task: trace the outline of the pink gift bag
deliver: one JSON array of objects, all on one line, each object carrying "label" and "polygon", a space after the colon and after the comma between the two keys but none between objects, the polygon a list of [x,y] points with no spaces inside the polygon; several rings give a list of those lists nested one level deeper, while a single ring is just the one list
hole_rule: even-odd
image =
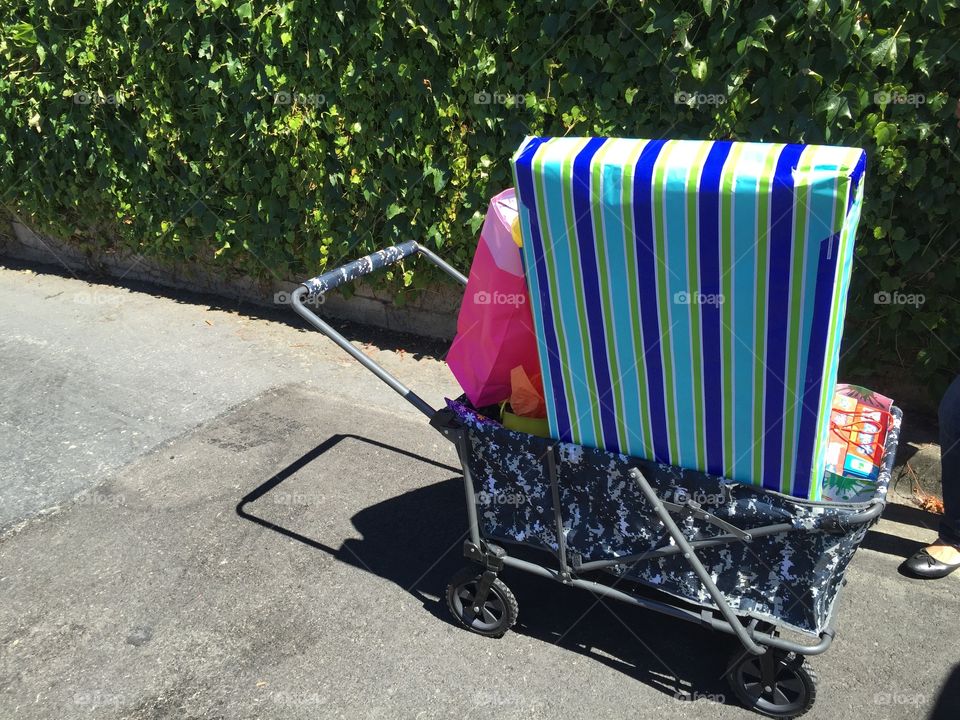
[{"label": "pink gift bag", "polygon": [[516,197],[512,188],[500,193],[490,201],[471,268],[458,319],[457,333],[447,357],[447,363],[473,405],[477,407],[498,403],[508,398],[511,392],[511,371],[520,365],[531,376],[540,371],[530,305],[524,277],[520,250],[512,235],[512,229],[518,214]]}]

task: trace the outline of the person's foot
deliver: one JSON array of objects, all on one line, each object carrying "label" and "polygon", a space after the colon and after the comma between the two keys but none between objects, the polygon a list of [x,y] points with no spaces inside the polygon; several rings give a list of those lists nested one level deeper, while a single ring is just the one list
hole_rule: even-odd
[{"label": "person's foot", "polygon": [[936,579],[944,577],[960,568],[960,548],[953,544],[938,540],[937,542],[919,551],[904,562],[903,569],[910,574],[923,579]]},{"label": "person's foot", "polygon": [[940,540],[925,548],[930,555],[940,562],[948,564],[955,564],[960,563],[960,547]]}]

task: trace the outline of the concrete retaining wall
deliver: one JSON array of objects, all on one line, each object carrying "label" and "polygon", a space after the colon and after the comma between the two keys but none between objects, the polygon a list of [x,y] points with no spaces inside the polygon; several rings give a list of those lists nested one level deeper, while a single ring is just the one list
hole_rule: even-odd
[{"label": "concrete retaining wall", "polygon": [[[160,264],[125,250],[108,250],[90,254],[60,240],[39,234],[15,219],[0,229],[0,256],[26,261],[54,265],[73,271],[91,271],[118,280],[124,279],[152,283],[160,286],[210,294],[267,307],[289,305],[289,295],[301,279],[260,284],[248,278],[225,279],[196,266]],[[327,316],[434,338],[453,339],[461,295],[461,289],[445,284],[422,292],[401,307],[397,305],[391,295],[376,291],[367,284],[359,282],[354,285],[355,293],[350,299],[336,293],[324,299],[317,313]]]}]

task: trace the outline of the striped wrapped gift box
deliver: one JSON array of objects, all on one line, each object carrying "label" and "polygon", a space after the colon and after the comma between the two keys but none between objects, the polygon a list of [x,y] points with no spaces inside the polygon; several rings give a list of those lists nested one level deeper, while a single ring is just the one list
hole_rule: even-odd
[{"label": "striped wrapped gift box", "polygon": [[513,159],[520,209],[525,269],[537,333],[551,432],[558,439],[704,471],[804,498],[818,499],[824,469],[827,428],[853,255],[853,240],[862,202],[865,153],[858,148],[740,142],[528,137]]}]

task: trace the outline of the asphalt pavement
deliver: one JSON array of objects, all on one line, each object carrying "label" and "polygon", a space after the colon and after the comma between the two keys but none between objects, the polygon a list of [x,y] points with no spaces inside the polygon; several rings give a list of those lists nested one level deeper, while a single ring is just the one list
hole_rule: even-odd
[{"label": "asphalt pavement", "polygon": [[[519,624],[499,641],[473,635],[451,624],[442,597],[448,578],[461,567],[465,519],[462,484],[454,451],[417,412],[319,335],[300,326],[231,310],[223,304],[16,268],[0,274],[0,718],[746,718],[722,678],[735,647],[726,636],[512,571],[503,576],[519,599]],[[821,679],[812,718],[952,718],[960,716],[960,577],[922,583],[897,574],[903,557],[934,537],[935,517],[907,505],[892,504],[853,560],[837,613],[838,637],[829,652],[811,660]],[[457,388],[442,362],[393,347],[363,347],[435,405]]]}]

